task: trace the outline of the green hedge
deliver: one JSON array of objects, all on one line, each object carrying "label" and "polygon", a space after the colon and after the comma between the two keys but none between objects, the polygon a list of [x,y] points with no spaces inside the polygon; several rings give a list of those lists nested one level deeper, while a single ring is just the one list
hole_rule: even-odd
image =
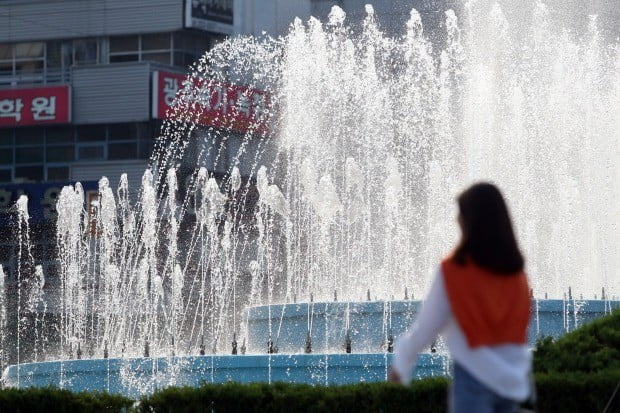
[{"label": "green hedge", "polygon": [[[193,412],[281,412],[285,413],[354,412],[390,412],[405,411],[429,413],[446,412],[449,381],[441,377],[416,381],[410,386],[403,386],[387,383],[364,383],[341,386],[318,386],[278,383],[270,385],[262,383],[250,384],[206,384],[198,388],[185,387],[179,388],[172,387],[142,398],[139,405],[132,409],[133,401],[120,396],[92,393],[74,393],[64,390],[48,388],[42,389],[0,389],[0,412],[113,412],[126,411],[174,413]],[[536,380],[540,412],[601,412],[605,406],[620,379],[620,372],[608,372],[590,373],[541,373],[536,375]],[[608,412],[620,412],[620,397],[617,397]]]},{"label": "green hedge", "polygon": [[[253,384],[245,385],[233,383],[217,385],[208,384],[198,388],[169,388],[142,399],[139,408],[140,412],[180,413],[201,411],[224,412],[271,412],[294,413],[345,412],[393,412],[404,411],[430,413],[447,412],[448,379],[427,379],[414,382],[411,386],[402,386],[386,383],[374,383],[339,386],[314,386],[278,383],[270,385],[264,384]],[[536,375],[536,384],[538,396],[538,407],[540,412],[564,412],[569,413],[602,412],[620,379],[620,373],[612,372],[596,373],[545,373]],[[620,412],[620,396],[610,408],[609,412]]]},{"label": "green hedge", "polygon": [[555,341],[549,337],[538,341],[534,357],[534,372],[585,372],[620,371],[620,310],[615,310],[612,314],[592,321]]},{"label": "green hedge", "polygon": [[432,378],[414,382],[410,387],[387,383],[365,383],[337,386],[314,386],[302,384],[275,383],[270,385],[265,383],[245,384],[232,383],[220,384],[206,384],[200,387],[169,388],[141,398],[139,412],[195,412],[208,408],[215,412],[280,412],[284,413],[305,412],[311,413],[320,412],[390,412],[406,410],[425,413],[446,412],[448,380],[444,378]]},{"label": "green hedge", "polygon": [[[538,399],[538,407],[540,412],[602,412],[613,393],[617,384],[620,383],[620,372],[581,373],[540,373],[535,376]],[[608,412],[620,412],[620,394],[617,394]]]},{"label": "green hedge", "polygon": [[87,412],[119,412],[132,406],[135,402],[128,398],[118,395],[114,395],[103,393],[91,393],[85,392],[77,393],[73,393],[69,391],[51,387],[49,388],[39,388],[19,389],[9,388],[0,390],[0,412],[19,412],[23,413],[36,412],[54,413]]}]

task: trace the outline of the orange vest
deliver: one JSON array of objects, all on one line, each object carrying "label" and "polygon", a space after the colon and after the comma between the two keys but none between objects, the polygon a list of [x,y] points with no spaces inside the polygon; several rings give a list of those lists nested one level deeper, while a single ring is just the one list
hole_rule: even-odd
[{"label": "orange vest", "polygon": [[509,276],[495,274],[491,271],[479,267],[470,261],[463,265],[459,265],[449,258],[442,261],[442,269],[445,287],[452,311],[467,340],[470,347],[498,345],[503,344],[523,344],[527,342],[527,332],[530,315],[530,299],[528,283],[524,272]]}]

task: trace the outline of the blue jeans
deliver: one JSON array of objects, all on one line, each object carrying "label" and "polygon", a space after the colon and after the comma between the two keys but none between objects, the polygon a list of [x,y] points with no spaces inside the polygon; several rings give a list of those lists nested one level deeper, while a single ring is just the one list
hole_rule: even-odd
[{"label": "blue jeans", "polygon": [[450,413],[517,413],[519,404],[515,401],[501,397],[481,383],[458,364],[454,363],[453,383],[450,390],[449,409]]}]

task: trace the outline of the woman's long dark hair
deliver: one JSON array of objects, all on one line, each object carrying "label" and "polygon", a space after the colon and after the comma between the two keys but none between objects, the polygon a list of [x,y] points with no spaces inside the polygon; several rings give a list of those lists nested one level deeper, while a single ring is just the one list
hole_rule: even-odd
[{"label": "woman's long dark hair", "polygon": [[459,218],[462,230],[462,239],[454,254],[453,260],[460,264],[465,264],[469,258],[478,266],[500,274],[510,275],[522,272],[524,265],[524,259],[518,247],[506,204],[498,188],[490,183],[476,183],[458,197],[459,210],[460,214]]}]

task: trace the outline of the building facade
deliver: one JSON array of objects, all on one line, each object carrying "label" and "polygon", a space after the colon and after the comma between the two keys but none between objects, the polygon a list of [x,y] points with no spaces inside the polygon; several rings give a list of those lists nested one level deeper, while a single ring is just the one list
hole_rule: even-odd
[{"label": "building facade", "polygon": [[[130,187],[138,188],[165,114],[162,105],[170,105],[180,85],[178,80],[198,58],[220,41],[236,32],[233,0],[204,1],[158,0],[2,0],[0,4],[0,260],[10,307],[14,301],[18,285],[16,275],[20,237],[16,236],[15,201],[23,194],[28,195],[33,262],[42,266],[47,290],[53,289],[57,283],[55,224],[55,202],[63,186],[80,180],[85,190],[87,200],[96,198],[99,177],[107,176],[115,189],[122,173],[127,173]],[[0,365],[8,359],[4,354],[0,356]]]}]

